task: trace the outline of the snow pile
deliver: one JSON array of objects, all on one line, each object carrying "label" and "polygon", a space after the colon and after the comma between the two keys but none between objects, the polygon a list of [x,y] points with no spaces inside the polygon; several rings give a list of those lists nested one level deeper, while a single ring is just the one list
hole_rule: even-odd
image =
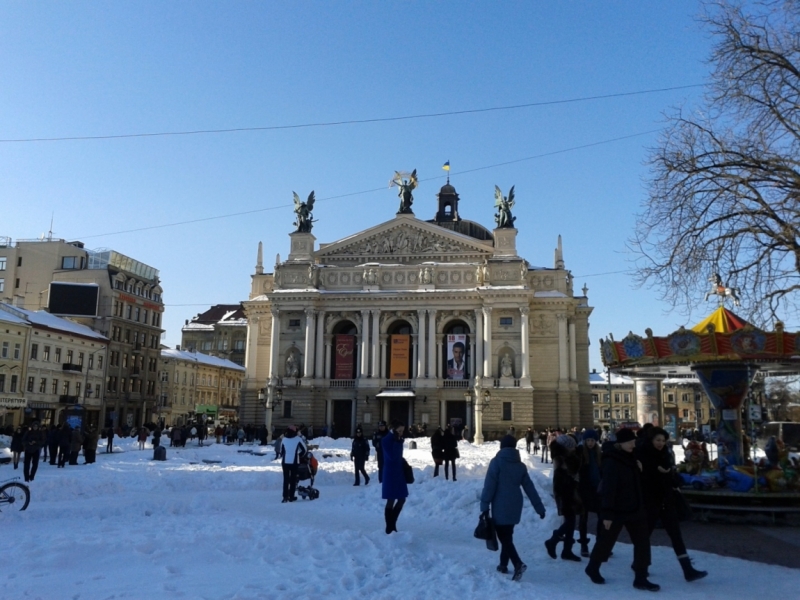
[{"label": "snow pile", "polygon": [[[182,449],[168,448],[167,462],[153,462],[150,444],[141,452],[135,439],[117,439],[113,455],[103,454],[104,439],[95,464],[57,468],[43,463],[32,485],[32,500],[27,512],[0,512],[0,526],[4,532],[5,566],[1,575],[3,598],[80,599],[141,599],[155,597],[226,599],[417,598],[455,599],[476,598],[615,598],[631,593],[631,547],[620,545],[602,572],[609,582],[604,586],[594,586],[582,572],[585,565],[547,558],[543,543],[560,521],[550,494],[551,466],[524,457],[549,514],[541,521],[527,502],[514,538],[528,570],[519,584],[494,571],[500,557],[472,537],[479,510],[478,501],[487,465],[500,447],[495,441],[479,447],[461,442],[457,482],[434,477],[428,439],[416,439],[418,449],[404,451],[417,476],[395,535],[384,534],[383,507],[373,454],[366,468],[373,478],[369,486],[354,487],[348,440],[315,439],[320,468],[316,483],[321,493],[320,500],[281,504],[282,471],[271,448],[212,445],[198,449],[195,442]],[[762,596],[766,580],[772,597],[791,597],[796,593],[797,573],[790,569],[694,552],[697,567],[711,571],[709,578],[690,584],[684,582],[672,549],[653,547],[652,580],[684,600],[717,596],[752,597]],[[0,481],[23,473],[1,466]]]}]

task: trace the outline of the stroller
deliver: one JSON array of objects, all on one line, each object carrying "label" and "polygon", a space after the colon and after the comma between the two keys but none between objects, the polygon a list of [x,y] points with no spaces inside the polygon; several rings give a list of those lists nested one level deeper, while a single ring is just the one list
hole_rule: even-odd
[{"label": "stroller", "polygon": [[313,500],[319,498],[319,491],[313,487],[315,478],[318,468],[318,461],[310,451],[301,461],[298,466],[298,481],[304,481],[309,480],[308,486],[298,485],[296,490],[298,495],[305,500]]}]

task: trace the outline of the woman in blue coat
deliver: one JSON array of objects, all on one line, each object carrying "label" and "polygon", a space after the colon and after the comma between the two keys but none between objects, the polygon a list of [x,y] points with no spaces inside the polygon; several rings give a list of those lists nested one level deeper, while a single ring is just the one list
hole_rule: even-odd
[{"label": "woman in blue coat", "polygon": [[520,486],[524,489],[532,504],[542,520],[545,516],[545,509],[526,468],[522,463],[516,445],[516,439],[510,434],[501,439],[500,450],[490,463],[487,472],[481,497],[480,511],[488,515],[491,506],[491,514],[501,546],[500,563],[496,569],[502,573],[508,573],[508,563],[510,559],[514,567],[513,580],[518,581],[526,569],[526,565],[521,560],[513,543],[513,527],[520,522],[523,504],[523,499]]},{"label": "woman in blue coat", "polygon": [[384,472],[382,484],[382,498],[387,501],[385,507],[386,535],[397,531],[396,524],[408,494],[408,488],[405,477],[403,463],[404,425],[394,420],[389,432],[382,440],[382,449],[384,457]]}]

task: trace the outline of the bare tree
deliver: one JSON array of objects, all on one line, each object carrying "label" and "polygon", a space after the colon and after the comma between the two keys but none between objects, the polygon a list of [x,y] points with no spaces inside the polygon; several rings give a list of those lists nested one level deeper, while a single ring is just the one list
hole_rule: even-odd
[{"label": "bare tree", "polygon": [[745,8],[726,0],[707,5],[702,20],[713,36],[712,77],[701,109],[689,116],[680,110],[668,118],[669,124],[650,157],[651,177],[648,197],[629,246],[636,252],[636,279],[639,284],[655,288],[674,307],[690,313],[711,285],[707,279],[718,272],[726,284],[739,290],[748,317],[761,324],[783,311],[782,317],[798,314],[800,292],[800,1],[763,2]]}]

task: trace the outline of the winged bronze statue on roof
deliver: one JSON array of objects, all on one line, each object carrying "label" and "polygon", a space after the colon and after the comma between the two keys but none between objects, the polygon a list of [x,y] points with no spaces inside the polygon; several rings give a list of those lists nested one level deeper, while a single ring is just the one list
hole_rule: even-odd
[{"label": "winged bronze statue on roof", "polygon": [[400,206],[397,214],[413,214],[411,207],[413,203],[413,197],[412,193],[418,184],[416,169],[411,172],[412,173],[395,171],[395,175],[388,186],[397,186],[399,189],[398,195],[400,199]]},{"label": "winged bronze statue on roof", "polygon": [[296,233],[310,233],[313,225],[312,211],[314,206],[315,198],[315,193],[312,191],[305,202],[301,201],[297,193],[293,192],[296,220],[294,224],[297,228]]},{"label": "winged bronze statue on roof", "polygon": [[498,210],[495,216],[495,219],[498,229],[505,228],[513,228],[516,217],[512,217],[511,209],[514,205],[514,186],[512,186],[507,197],[503,196],[502,192],[498,186],[495,186],[495,206]]}]

